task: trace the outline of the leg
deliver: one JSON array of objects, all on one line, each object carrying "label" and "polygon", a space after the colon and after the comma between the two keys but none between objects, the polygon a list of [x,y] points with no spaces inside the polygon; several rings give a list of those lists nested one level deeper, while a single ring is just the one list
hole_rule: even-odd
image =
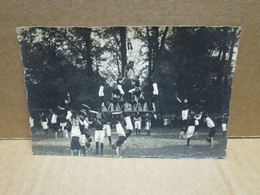
[{"label": "leg", "polygon": [[179,139],[185,139],[185,135],[183,130],[181,130],[180,133]]},{"label": "leg", "polygon": [[58,137],[58,133],[59,132],[55,131],[55,139],[59,138]]},{"label": "leg", "polygon": [[108,136],[108,140],[111,147],[112,142],[111,137],[112,136]]},{"label": "leg", "polygon": [[156,111],[156,107],[154,101],[152,104],[153,111]]},{"label": "leg", "polygon": [[148,111],[147,101],[146,103],[145,101],[143,108],[144,111]]},{"label": "leg", "polygon": [[100,137],[101,151],[101,155],[103,155],[104,141],[105,135],[104,131],[100,131]]},{"label": "leg", "polygon": [[191,138],[188,138],[187,141],[187,147],[188,145],[189,147],[190,143]]},{"label": "leg", "polygon": [[213,138],[215,134],[216,131],[214,126],[212,129],[211,127],[207,140],[210,144],[213,148]]},{"label": "leg", "polygon": [[99,142],[96,142],[96,155],[98,155],[99,146]]},{"label": "leg", "polygon": [[116,153],[119,157],[120,153],[120,147],[117,147],[116,149]]},{"label": "leg", "polygon": [[85,146],[82,146],[82,152],[83,156],[86,156],[86,153]]},{"label": "leg", "polygon": [[214,139],[215,138],[211,137],[211,144],[210,142],[212,149],[214,145]]},{"label": "leg", "polygon": [[102,142],[101,144],[101,155],[103,155],[103,150],[104,146]]}]

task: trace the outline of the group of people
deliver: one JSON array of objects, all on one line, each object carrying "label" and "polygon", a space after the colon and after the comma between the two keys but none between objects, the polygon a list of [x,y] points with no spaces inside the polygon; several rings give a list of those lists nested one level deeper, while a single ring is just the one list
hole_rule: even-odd
[{"label": "group of people", "polygon": [[[140,83],[138,76],[134,82],[134,87],[127,92],[131,95],[130,101],[124,101],[124,97],[125,93],[122,86],[124,79],[119,79],[112,93],[111,101],[107,105],[104,96],[104,85],[100,86],[98,95],[100,99],[100,103],[101,108],[96,111],[91,110],[87,105],[82,104],[81,109],[74,110],[62,108],[58,106],[58,110],[52,110],[48,113],[44,112],[41,116],[41,125],[45,134],[48,134],[51,128],[54,132],[55,138],[58,138],[60,133],[66,138],[71,138],[70,146],[72,155],[76,154],[85,156],[87,151],[90,147],[92,140],[90,136],[89,127],[91,124],[95,130],[95,138],[96,154],[104,155],[104,145],[105,135],[106,133],[109,143],[109,147],[116,150],[117,155],[121,155],[121,147],[131,135],[134,129],[137,136],[140,135],[143,126],[149,137],[152,124],[166,127],[171,125],[171,121],[175,120],[177,115],[166,114],[162,116],[156,110],[155,102],[159,92],[157,84],[158,83],[152,82],[152,95],[151,100],[152,110],[148,110],[146,106],[147,102],[144,98]],[[213,140],[216,130],[216,126],[213,120],[207,115],[201,112],[192,110],[187,99],[181,100],[176,94],[176,99],[181,105],[181,122],[182,126],[179,138],[187,140],[187,145],[189,148],[192,136],[197,134],[201,120],[205,121],[206,125],[210,130],[207,139],[211,146],[213,146],[214,140]],[[111,126],[115,127],[118,136],[117,140],[113,145],[111,134]],[[222,126],[223,132],[226,132],[227,122],[223,122]],[[68,103],[70,102],[70,98],[68,94]],[[33,123],[31,117],[29,123]],[[161,125],[158,124],[162,121]]]},{"label": "group of people", "polygon": [[[89,149],[92,141],[89,130],[90,126],[94,128],[94,137],[96,148],[96,155],[100,154],[103,155],[104,151],[104,145],[105,135],[107,136],[110,147],[116,150],[116,154],[119,155],[121,154],[121,148],[122,144],[126,142],[127,138],[131,135],[133,130],[136,129],[136,135],[140,135],[142,127],[142,122],[146,123],[145,124],[145,129],[148,135],[150,135],[151,121],[151,114],[147,112],[144,116],[139,113],[128,112],[99,112],[87,109],[82,107],[81,109],[77,110],[62,110],[64,109],[51,110],[47,112],[41,114],[40,118],[40,122],[45,135],[49,134],[49,129],[53,130],[55,139],[60,137],[67,138],[71,138],[70,147],[71,151],[71,155],[76,155],[74,154],[85,156]],[[111,126],[115,127],[118,140],[112,145]],[[34,118],[30,117],[30,124],[33,124],[33,119]]]},{"label": "group of people", "polygon": [[[142,129],[145,129],[146,135],[150,136],[150,130],[153,122],[157,117],[158,114],[153,112],[124,112],[120,111],[106,112],[100,112],[87,109],[82,109],[78,110],[70,110],[57,113],[57,111],[51,111],[50,114],[43,114],[41,118],[41,124],[45,134],[48,134],[49,129],[53,129],[56,139],[60,132],[64,138],[65,137],[71,139],[70,143],[71,155],[76,155],[74,154],[85,156],[91,145],[92,140],[89,129],[90,125],[94,129],[95,151],[95,155],[104,154],[105,135],[107,136],[109,147],[115,150],[117,155],[121,154],[122,145],[127,143],[127,139],[132,135],[134,130],[136,135],[140,135]],[[187,145],[189,148],[192,137],[197,134],[201,122],[205,122],[206,126],[210,129],[207,140],[213,147],[214,140],[213,139],[216,132],[216,126],[212,118],[204,113],[196,113],[187,107],[188,102],[185,98],[181,103],[183,103],[181,114],[182,123],[182,127],[180,131],[180,139],[187,139]],[[117,140],[112,143],[111,129],[115,129],[117,136]],[[226,133],[227,127],[227,122],[223,122],[222,127],[223,133]],[[30,118],[31,125],[33,120],[34,119]]]},{"label": "group of people", "polygon": [[[105,101],[104,84],[100,85],[98,95],[99,98],[101,103],[101,111],[147,111],[149,110],[156,111],[156,100],[159,93],[158,86],[156,82],[150,81],[152,90],[151,94],[149,98],[145,98],[144,95],[143,91],[140,84],[140,80],[139,76],[135,76],[137,77],[132,81],[133,88],[125,92],[123,85],[126,79],[122,78],[118,79],[113,89],[111,99],[107,102]],[[126,96],[130,96],[130,98],[125,98]]]},{"label": "group of people", "polygon": [[[187,144],[188,148],[190,146],[190,142],[192,137],[197,134],[200,125],[200,121],[203,120],[206,124],[207,128],[211,129],[210,130],[207,139],[206,139],[210,144],[213,148],[214,142],[214,138],[216,131],[216,125],[212,118],[206,113],[201,113],[203,112],[196,113],[189,108],[188,101],[187,99],[182,100],[176,96],[176,98],[182,105],[181,115],[182,123],[182,128],[180,132],[180,139],[187,139]],[[226,137],[227,127],[227,119],[223,118],[222,122],[222,126],[223,136]]]},{"label": "group of people", "polygon": [[[108,139],[109,145],[112,149],[116,150],[116,154],[119,155],[121,154],[121,148],[123,144],[126,144],[127,140],[131,135],[135,127],[136,130],[136,136],[141,130],[141,117],[137,114],[134,118],[134,126],[132,120],[130,113],[124,112],[100,113],[102,112],[93,111],[89,110],[90,113],[94,114],[93,121],[89,121],[87,118],[87,115],[82,114],[82,112],[78,113],[79,112],[74,111],[72,115],[71,143],[71,155],[74,155],[74,153],[78,153],[79,156],[81,153],[86,156],[85,147],[89,148],[91,140],[89,132],[85,124],[84,128],[83,128],[79,127],[85,123],[92,124],[95,132],[94,131],[95,149],[96,149],[95,154],[98,155],[104,155],[104,151],[105,133]],[[111,130],[111,126],[115,126],[117,136],[117,140],[112,145]],[[148,133],[146,134],[150,135],[150,122],[148,119],[149,117],[147,116],[147,125],[146,129]],[[84,129],[84,131],[80,130]],[[87,146],[84,144],[88,144]]]}]

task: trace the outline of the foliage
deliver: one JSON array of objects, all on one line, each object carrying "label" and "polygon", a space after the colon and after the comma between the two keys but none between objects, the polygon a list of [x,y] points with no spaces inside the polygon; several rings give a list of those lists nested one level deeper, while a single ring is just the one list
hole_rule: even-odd
[{"label": "foliage", "polygon": [[[30,108],[39,109],[49,109],[64,104],[67,93],[71,94],[71,101],[77,104],[80,102],[88,104],[95,108],[97,107],[97,96],[99,87],[102,82],[105,86],[106,99],[110,98],[113,86],[119,78],[125,77],[125,91],[131,88],[131,79],[135,76],[139,75],[142,82],[142,87],[146,97],[151,95],[151,82],[157,82],[159,87],[159,97],[157,103],[161,112],[179,112],[179,104],[176,100],[176,95],[182,99],[187,98],[192,108],[202,107],[206,111],[222,114],[228,110],[231,90],[232,76],[233,76],[240,32],[240,28],[220,27],[155,27],[131,27],[77,28],[73,27],[63,28],[28,27],[17,28],[18,41],[20,42],[24,67],[26,85],[28,92],[28,103]],[[127,44],[131,37],[133,51],[128,51]],[[134,54],[133,64],[130,63],[130,52]]]}]

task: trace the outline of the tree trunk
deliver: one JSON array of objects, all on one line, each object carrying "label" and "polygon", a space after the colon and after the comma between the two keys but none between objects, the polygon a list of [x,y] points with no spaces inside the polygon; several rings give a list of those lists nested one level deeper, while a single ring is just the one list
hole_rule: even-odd
[{"label": "tree trunk", "polygon": [[153,73],[156,81],[157,79],[158,81],[159,71],[158,57],[159,55],[158,56],[159,46],[159,40],[158,42],[159,36],[159,29],[160,28],[156,27],[151,28],[153,29]]},{"label": "tree trunk", "polygon": [[86,34],[86,47],[87,51],[86,55],[87,67],[87,71],[88,75],[92,75],[93,73],[93,67],[92,65],[93,63],[91,49],[92,49],[91,36],[92,29],[90,28],[89,28]]},{"label": "tree trunk", "polygon": [[122,62],[122,74],[124,77],[125,72],[125,68],[127,64],[127,57],[126,42],[126,27],[121,27],[120,30],[120,40],[121,44],[120,49],[122,60],[121,58]]},{"label": "tree trunk", "polygon": [[152,40],[150,34],[149,27],[146,27],[147,38],[148,42],[148,76],[150,77],[152,74]]},{"label": "tree trunk", "polygon": [[160,52],[159,56],[160,55],[161,55],[162,52],[165,47],[165,46],[166,37],[168,30],[169,27],[165,27],[165,28],[161,41],[159,53]]}]

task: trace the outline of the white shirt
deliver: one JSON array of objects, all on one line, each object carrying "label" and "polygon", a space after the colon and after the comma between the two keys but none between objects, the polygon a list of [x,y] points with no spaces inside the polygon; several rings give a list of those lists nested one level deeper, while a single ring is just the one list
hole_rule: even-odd
[{"label": "white shirt", "polygon": [[80,137],[81,133],[79,125],[79,120],[77,119],[73,119],[72,121],[71,134],[72,138],[73,136],[77,137]]},{"label": "white shirt", "polygon": [[62,122],[64,123],[60,123],[60,126],[62,129],[64,131],[67,124],[66,122]]},{"label": "white shirt", "polygon": [[120,136],[124,136],[125,137],[126,136],[123,128],[120,122],[116,124],[116,130],[118,135]]},{"label": "white shirt", "polygon": [[153,95],[158,95],[159,94],[158,87],[157,83],[153,83]]},{"label": "white shirt", "polygon": [[216,126],[215,125],[213,121],[210,117],[207,117],[206,119],[206,123],[208,128],[212,128]]},{"label": "white shirt", "polygon": [[137,121],[141,121],[142,120],[141,117],[134,117],[134,120]]},{"label": "white shirt", "polygon": [[189,109],[185,109],[187,110],[182,110],[182,120],[187,120],[188,119],[188,115]]},{"label": "white shirt", "polygon": [[84,119],[83,124],[84,122],[84,128],[87,129],[88,129],[89,125],[89,123],[87,119]]},{"label": "white shirt", "polygon": [[31,128],[34,127],[34,119],[30,117],[29,120],[30,126]]},{"label": "white shirt", "polygon": [[52,125],[53,124],[57,123],[57,119],[58,115],[54,114],[53,113],[51,120]]},{"label": "white shirt", "polygon": [[202,116],[203,115],[199,114],[194,116],[195,120],[195,126],[199,126],[199,120],[200,120]]},{"label": "white shirt", "polygon": [[222,131],[227,131],[227,125],[228,124],[224,123],[222,125]]},{"label": "white shirt", "polygon": [[81,146],[85,146],[86,144],[86,137],[83,133],[81,136],[80,134],[80,140],[79,141]]},{"label": "white shirt", "polygon": [[131,120],[131,119],[128,115],[126,118],[125,116],[126,128],[126,129],[131,130],[133,130],[133,126]]},{"label": "white shirt", "polygon": [[71,111],[67,111],[67,114],[66,119],[70,121],[71,121],[72,114]]},{"label": "white shirt", "polygon": [[118,90],[119,90],[121,95],[125,95],[124,91],[122,87],[122,85],[118,84]]},{"label": "white shirt", "polygon": [[104,96],[104,86],[101,85],[99,89],[98,97],[99,96],[100,97]]},{"label": "white shirt", "polygon": [[41,121],[41,122],[43,129],[48,129],[48,119],[46,117],[46,121]]}]

